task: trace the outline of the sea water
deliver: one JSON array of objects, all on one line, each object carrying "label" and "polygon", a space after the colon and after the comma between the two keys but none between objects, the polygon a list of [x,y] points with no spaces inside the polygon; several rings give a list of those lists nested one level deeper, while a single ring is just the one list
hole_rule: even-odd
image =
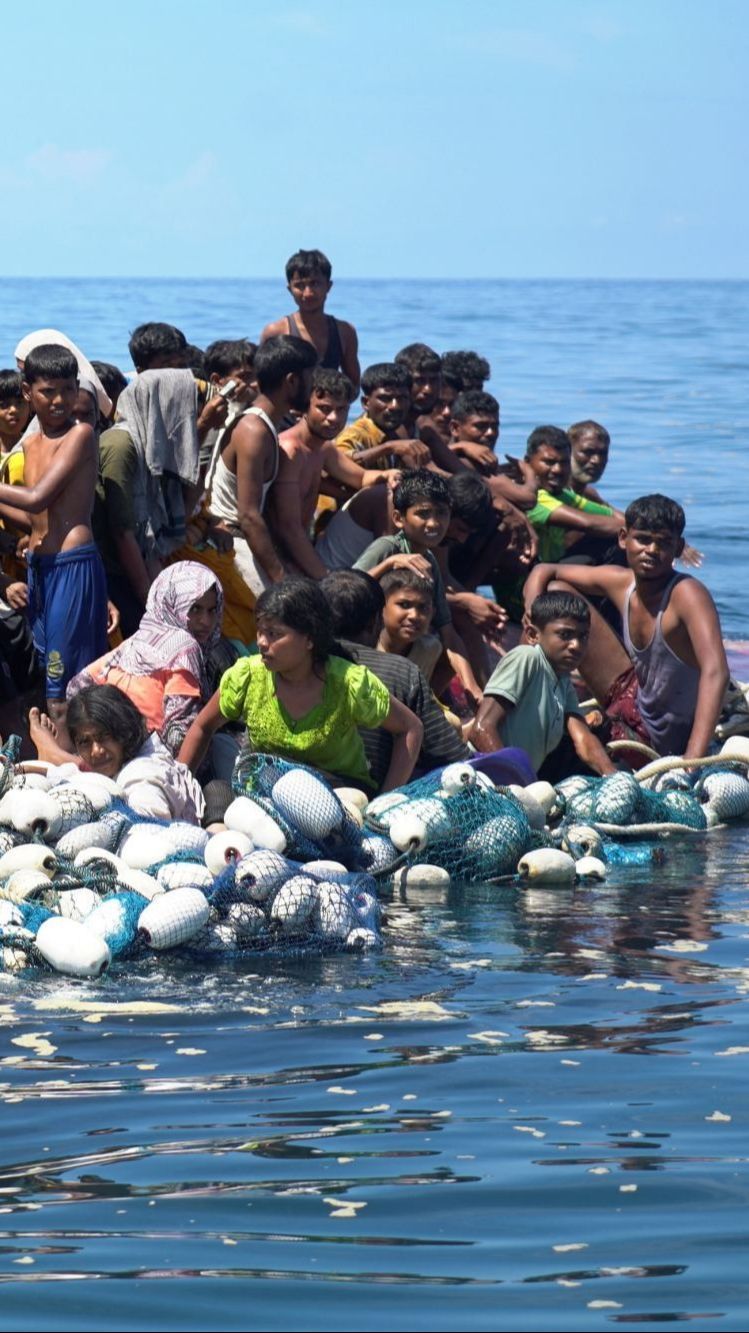
[{"label": "sea water", "polygon": [[[665,865],[614,870],[606,884],[568,890],[460,887],[389,892],[382,953],[303,960],[255,956],[231,965],[156,958],[120,966],[99,983],[80,983],[49,975],[0,976],[0,1276],[4,1327],[28,1329],[604,1329],[689,1322],[698,1331],[746,1328],[749,914],[746,874],[747,828],[735,827],[670,846]],[[744,591],[747,284],[339,282],[333,308],[359,327],[363,364],[386,358],[408,341],[478,349],[492,364],[491,388],[502,401],[502,448],[517,455],[533,425],[594,417],[613,433],[612,460],[601,490],[619,504],[656,488],[680,498],[729,636],[749,637]],[[287,307],[281,283],[90,281],[3,283],[2,336],[6,365],[20,334],[39,326],[63,327],[90,355],[127,366],[126,332],[145,318],[173,320],[199,345],[219,336],[252,335]]]}]

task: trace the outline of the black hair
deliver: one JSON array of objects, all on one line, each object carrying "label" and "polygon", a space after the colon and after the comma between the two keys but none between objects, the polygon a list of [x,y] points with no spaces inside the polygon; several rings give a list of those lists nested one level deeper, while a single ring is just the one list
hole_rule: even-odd
[{"label": "black hair", "polygon": [[426,469],[410,469],[402,472],[400,480],[393,494],[393,508],[402,515],[412,506],[425,500],[444,505],[452,510],[452,497],[446,481],[441,475]]},{"label": "black hair", "polygon": [[181,352],[187,347],[187,340],[181,330],[167,323],[149,322],[139,326],[131,333],[128,346],[133,363],[138,372],[149,369],[152,361],[156,358]]},{"label": "black hair", "polygon": [[190,369],[195,377],[201,379],[205,379],[207,374],[205,352],[200,348],[193,344],[186,344],[183,350],[185,367]]},{"label": "black hair", "polygon": [[412,343],[401,349],[394,358],[395,364],[403,366],[413,374],[419,373],[426,374],[439,374],[441,370],[441,359],[438,353],[426,344],[420,343]]},{"label": "black hair", "polygon": [[285,273],[288,284],[296,274],[302,278],[321,276],[327,281],[331,281],[332,273],[332,265],[322,251],[316,249],[310,250],[301,249],[290,257],[285,266]]},{"label": "black hair", "polygon": [[238,368],[248,369],[253,368],[257,345],[247,339],[239,339],[233,340],[223,339],[212,342],[205,350],[205,371],[209,377],[214,374],[220,377],[225,377]]},{"label": "black hair", "polygon": [[660,494],[656,493],[635,499],[625,510],[625,525],[627,529],[639,528],[651,531],[669,531],[679,538],[683,534],[686,520],[684,510],[676,501]]},{"label": "black hair", "polygon": [[313,373],[312,391],[320,395],[328,395],[336,401],[351,403],[355,396],[355,389],[350,379],[340,371],[318,366]]},{"label": "black hair", "polygon": [[73,379],[77,381],[79,374],[76,356],[67,348],[57,344],[43,344],[30,351],[24,362],[23,379],[29,385],[40,379]]},{"label": "black hair", "polygon": [[435,592],[433,580],[420,574],[414,569],[405,566],[390,570],[381,577],[380,584],[384,596],[386,600],[390,595],[403,589],[408,589],[419,592],[428,597],[434,605]]},{"label": "black hair", "polygon": [[99,361],[92,361],[91,364],[109,398],[114,402],[128,385],[128,380],[121,370],[113,364]]},{"label": "black hair", "polygon": [[75,694],[68,704],[66,716],[66,727],[75,746],[77,732],[87,724],[94,725],[117,741],[123,748],[123,758],[126,763],[136,757],[147,739],[148,732],[145,720],[129,697],[116,687],[104,684],[88,686]]},{"label": "black hair", "polygon": [[313,646],[313,658],[316,664],[323,664],[335,649],[335,637],[331,609],[319,582],[307,577],[297,576],[285,579],[265,590],[258,598],[255,609],[255,616],[258,623],[264,618],[273,618],[311,639]]},{"label": "black hair", "polygon": [[546,592],[536,597],[531,605],[529,619],[536,628],[543,629],[552,621],[564,618],[571,619],[587,626],[590,624],[590,609],[584,598],[569,592],[557,591],[555,592]]},{"label": "black hair", "polygon": [[361,383],[362,394],[366,396],[380,388],[390,388],[399,389],[409,392],[411,387],[411,372],[404,366],[391,362],[389,363],[377,363],[366,368],[362,376]]},{"label": "black hair", "polygon": [[544,446],[560,450],[565,450],[568,454],[571,448],[569,438],[564,430],[555,426],[539,426],[532,431],[527,440],[526,458],[530,459]]},{"label": "black hair", "polygon": [[344,637],[356,639],[381,614],[385,599],[380,583],[364,571],[355,569],[343,569],[330,572],[321,580],[320,586],[327,601],[332,617],[334,634]]},{"label": "black hair", "polygon": [[484,416],[499,417],[500,407],[498,402],[494,396],[480,390],[466,390],[460,392],[452,404],[451,411],[452,418],[462,421],[472,416]]},{"label": "black hair", "polygon": [[452,517],[460,519],[472,528],[479,529],[483,527],[491,515],[493,504],[491,492],[485,480],[476,472],[467,469],[457,474],[453,474],[448,481]]},{"label": "black hair", "polygon": [[279,388],[288,374],[301,374],[307,369],[313,368],[317,363],[317,353],[312,344],[298,337],[287,335],[278,335],[268,339],[258,348],[254,360],[254,365],[258,386],[261,393],[268,394]]},{"label": "black hair", "polygon": [[0,374],[0,403],[8,403],[14,401],[23,401],[22,387],[23,377],[20,371],[11,369],[1,369]]},{"label": "black hair", "polygon": [[603,426],[592,420],[586,420],[571,425],[566,432],[572,445],[576,444],[583,435],[590,434],[594,435],[597,443],[608,448],[610,444],[610,434]]},{"label": "black hair", "polygon": [[481,387],[485,381],[491,378],[491,368],[489,362],[478,354],[472,351],[459,350],[445,352],[442,357],[442,372],[445,379],[459,389],[459,391]]}]

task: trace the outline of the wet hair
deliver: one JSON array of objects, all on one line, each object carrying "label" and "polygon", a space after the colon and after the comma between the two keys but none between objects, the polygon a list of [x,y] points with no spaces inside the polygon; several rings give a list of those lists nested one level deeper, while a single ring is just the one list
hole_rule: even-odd
[{"label": "wet hair", "polygon": [[500,408],[498,402],[494,396],[480,390],[466,390],[459,393],[451,408],[451,415],[454,420],[462,421],[472,416],[486,416],[499,417]]},{"label": "wet hair", "polygon": [[569,453],[571,448],[569,438],[563,429],[553,426],[539,426],[532,431],[527,440],[526,458],[530,459],[543,447],[549,447]]},{"label": "wet hair", "polygon": [[441,374],[441,359],[438,353],[426,344],[420,343],[412,343],[401,349],[394,358],[395,364],[403,366],[412,374]]},{"label": "wet hair", "polygon": [[324,253],[317,249],[309,250],[301,249],[290,257],[285,266],[286,283],[290,283],[293,277],[308,278],[320,276],[327,281],[331,281],[332,273],[332,265]]},{"label": "wet hair", "polygon": [[603,426],[592,420],[586,420],[571,425],[566,432],[573,447],[582,436],[590,434],[594,435],[597,443],[608,448],[610,444],[610,434]]},{"label": "wet hair", "polygon": [[225,377],[238,368],[249,369],[253,367],[257,346],[248,339],[240,339],[232,340],[225,339],[212,342],[205,350],[205,371],[207,376],[216,375],[220,377]]},{"label": "wet hair", "polygon": [[586,626],[590,625],[590,608],[583,598],[570,592],[558,591],[556,592],[546,592],[536,597],[531,605],[529,619],[536,628],[542,629],[556,619],[571,619]]},{"label": "wet hair", "polygon": [[477,382],[480,381],[482,386],[485,381],[491,378],[491,368],[489,362],[478,354],[472,351],[457,350],[444,353],[442,357],[442,371],[443,377],[460,391],[477,387]]},{"label": "wet hair", "polygon": [[206,376],[206,363],[205,352],[200,348],[192,344],[186,344],[183,350],[185,367],[190,369],[196,378],[204,379]]},{"label": "wet hair", "polygon": [[123,758],[125,763],[135,758],[147,740],[148,732],[145,720],[129,697],[116,687],[104,684],[86,687],[75,694],[68,704],[66,716],[66,727],[75,746],[78,732],[88,725],[93,725],[111,737],[123,747]]},{"label": "wet hair", "polygon": [[471,527],[478,529],[484,526],[492,513],[493,505],[491,492],[485,480],[476,472],[467,469],[457,474],[453,474],[447,482],[451,506],[451,517],[460,519]]},{"label": "wet hair", "polygon": [[344,569],[330,572],[322,579],[319,585],[327,601],[332,616],[334,633],[339,636],[356,639],[381,614],[385,601],[381,584],[364,571],[355,569]]},{"label": "wet hair", "polygon": [[185,335],[176,327],[166,323],[148,322],[139,326],[131,333],[128,346],[133,363],[138,372],[149,369],[154,359],[184,351],[187,346]]},{"label": "wet hair", "polygon": [[451,494],[446,481],[441,475],[426,469],[413,469],[402,472],[400,481],[395,489],[393,496],[393,508],[402,515],[411,507],[425,500],[444,505],[452,509]]},{"label": "wet hair", "polygon": [[302,374],[305,370],[313,368],[317,363],[317,353],[312,344],[298,337],[287,335],[278,335],[268,339],[258,348],[254,360],[254,367],[260,393],[268,394],[280,388],[286,376],[290,374]]},{"label": "wet hair", "polygon": [[285,579],[265,590],[258,599],[255,609],[255,616],[258,623],[265,618],[276,619],[293,630],[309,637],[313,645],[313,659],[318,664],[323,664],[335,649],[335,634],[331,609],[319,582],[306,577],[299,576]]},{"label": "wet hair", "polygon": [[22,387],[23,377],[20,371],[11,369],[1,369],[0,374],[0,404],[9,403],[15,401],[23,401]]},{"label": "wet hair", "polygon": [[382,576],[380,584],[385,599],[403,589],[413,590],[427,596],[434,605],[434,585],[431,579],[408,567],[392,569]]},{"label": "wet hair", "polygon": [[391,362],[389,363],[377,363],[365,369],[361,381],[362,394],[366,396],[378,389],[384,388],[399,389],[410,393],[411,383],[411,372],[404,366]]},{"label": "wet hair", "polygon": [[121,370],[113,364],[99,361],[92,361],[91,364],[108,396],[112,401],[116,401],[119,395],[128,385],[128,380]]},{"label": "wet hair", "polygon": [[43,344],[30,351],[24,362],[23,380],[30,385],[41,379],[69,379],[78,380],[78,365],[76,357],[69,349],[57,344]]},{"label": "wet hair", "polygon": [[668,531],[681,538],[686,522],[684,510],[676,501],[660,494],[656,493],[635,499],[625,510],[625,525],[627,529],[639,528],[651,531]]},{"label": "wet hair", "polygon": [[354,386],[349,378],[340,371],[318,366],[313,373],[312,392],[331,397],[334,401],[349,404],[353,401],[355,394]]}]

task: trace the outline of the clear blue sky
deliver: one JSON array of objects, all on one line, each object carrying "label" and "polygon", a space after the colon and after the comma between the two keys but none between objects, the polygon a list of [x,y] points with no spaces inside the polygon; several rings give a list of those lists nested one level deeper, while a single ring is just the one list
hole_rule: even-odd
[{"label": "clear blue sky", "polygon": [[275,276],[296,247],[319,246],[330,254],[337,276],[658,277],[749,277],[747,134],[749,11],[747,0],[401,0],[180,0],[132,0],[125,5],[38,2],[4,7],[2,103],[5,123],[0,271],[8,275]]}]

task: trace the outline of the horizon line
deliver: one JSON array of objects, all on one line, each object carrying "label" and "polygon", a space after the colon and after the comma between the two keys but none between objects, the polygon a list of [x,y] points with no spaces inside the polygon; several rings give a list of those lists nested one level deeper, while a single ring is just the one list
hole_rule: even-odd
[{"label": "horizon line", "polygon": [[[491,282],[524,283],[535,282],[604,283],[748,283],[749,276],[669,276],[630,276],[626,277],[607,275],[585,276],[557,276],[553,275],[512,277],[495,275],[432,276],[396,275],[385,276],[351,275],[335,278],[341,282],[402,282],[425,283]],[[0,281],[150,281],[173,282],[254,282],[284,281],[283,275],[143,274],[69,274],[36,274],[0,275]]]}]

